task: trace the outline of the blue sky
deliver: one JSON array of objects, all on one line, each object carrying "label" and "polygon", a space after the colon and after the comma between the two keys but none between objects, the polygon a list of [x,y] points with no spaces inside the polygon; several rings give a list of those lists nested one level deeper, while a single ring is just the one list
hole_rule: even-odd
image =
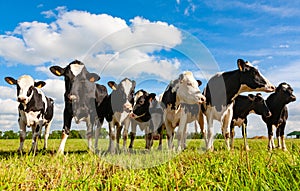
[{"label": "blue sky", "polygon": [[[227,71],[236,69],[236,59],[241,58],[251,61],[275,86],[284,81],[289,83],[295,88],[295,93],[299,98],[300,52],[300,20],[300,1],[253,1],[185,0],[149,1],[140,0],[120,1],[111,0],[67,1],[38,0],[32,1],[10,0],[12,1],[0,1],[0,75],[2,79],[8,75],[16,78],[24,74],[31,74],[35,79],[44,80],[48,83],[44,89],[45,93],[56,99],[56,122],[53,126],[57,129],[61,128],[61,121],[63,85],[62,80],[49,73],[49,66],[54,65],[64,66],[74,59],[82,59],[90,70],[96,72],[102,77],[99,83],[105,84],[109,80],[113,79],[117,81],[125,76],[135,79],[138,85],[137,89],[143,88],[158,94],[162,92],[169,80],[175,77],[184,70],[192,70],[195,76],[205,82],[213,74],[218,71]],[[0,112],[0,129],[16,129],[16,108],[14,87],[7,85],[4,80],[0,80],[0,102],[4,107]],[[300,126],[299,102],[290,104],[290,116],[287,131],[295,130]],[[262,134],[266,136],[266,130],[263,123],[255,116],[251,116],[253,122],[248,122],[252,129],[250,135]]]}]

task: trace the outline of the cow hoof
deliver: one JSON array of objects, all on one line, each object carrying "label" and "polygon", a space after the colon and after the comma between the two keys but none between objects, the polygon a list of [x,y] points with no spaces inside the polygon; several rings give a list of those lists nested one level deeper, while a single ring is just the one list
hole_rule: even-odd
[{"label": "cow hoof", "polygon": [[286,152],[288,151],[287,148],[282,148],[283,151]]}]

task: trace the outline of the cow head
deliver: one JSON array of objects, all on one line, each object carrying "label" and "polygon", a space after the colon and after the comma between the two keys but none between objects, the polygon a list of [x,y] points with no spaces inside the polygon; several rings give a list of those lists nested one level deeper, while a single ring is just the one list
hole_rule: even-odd
[{"label": "cow head", "polygon": [[240,79],[241,87],[240,92],[258,91],[271,92],[275,91],[275,87],[258,71],[258,69],[253,66],[247,61],[246,62],[242,59],[238,59],[237,62],[238,67],[240,72]]},{"label": "cow head", "polygon": [[251,94],[248,95],[248,98],[252,103],[250,107],[251,107],[253,112],[259,115],[262,115],[264,117],[270,117],[272,115],[264,99],[260,93],[259,93],[255,95]]},{"label": "cow head", "polygon": [[41,81],[35,82],[31,76],[27,75],[23,75],[17,80],[11,77],[5,77],[5,80],[8,84],[17,86],[17,101],[21,103],[26,104],[30,101],[33,95],[34,87],[40,88],[44,86],[46,83],[43,81]]},{"label": "cow head", "polygon": [[124,111],[128,113],[132,111],[132,107],[134,99],[133,99],[136,83],[134,80],[131,80],[127,78],[125,78],[118,84],[114,83],[116,82],[110,81],[108,82],[108,86],[113,90],[111,94],[111,102],[112,108],[114,112],[124,112]]},{"label": "cow head", "polygon": [[76,60],[67,65],[64,69],[59,66],[54,66],[50,67],[50,71],[57,76],[64,76],[65,82],[65,93],[64,95],[66,104],[71,104],[74,118],[77,123],[81,120],[85,118],[89,115],[91,111],[94,111],[95,103],[95,91],[96,86],[94,82],[99,80],[101,78],[97,74],[88,72],[85,66],[82,62]]},{"label": "cow head", "polygon": [[288,103],[296,101],[296,97],[293,93],[293,88],[288,84],[284,82],[280,84],[279,85],[276,89],[276,93],[280,95],[280,97],[283,101],[285,104],[289,104]]},{"label": "cow head", "polygon": [[173,84],[172,92],[176,92],[177,97],[180,101],[181,102],[189,104],[194,104],[198,103],[201,104],[205,102],[206,100],[205,96],[202,95],[200,90],[199,87],[202,83],[200,80],[195,80],[195,79],[192,72],[188,71],[184,72],[185,73],[180,74],[179,78],[174,81]]},{"label": "cow head", "polygon": [[142,90],[137,91],[135,94],[133,108],[133,112],[131,113],[131,117],[137,120],[138,120],[141,118],[147,118],[149,121],[150,119],[150,115],[149,108],[150,110],[150,105],[153,99],[155,99],[156,94],[154,93],[149,93],[141,89]]}]

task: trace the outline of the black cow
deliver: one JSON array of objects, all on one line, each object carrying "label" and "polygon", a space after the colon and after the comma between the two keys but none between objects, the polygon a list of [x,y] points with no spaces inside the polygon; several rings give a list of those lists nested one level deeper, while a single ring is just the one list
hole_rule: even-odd
[{"label": "black cow", "polygon": [[[87,131],[88,145],[89,149],[92,149],[92,130],[93,126],[96,122],[97,116],[96,107],[100,105],[105,97],[108,95],[105,87],[100,85],[96,85],[94,82],[99,80],[100,78],[97,74],[88,72],[85,66],[81,61],[75,60],[67,65],[64,69],[59,66],[54,66],[50,67],[50,71],[57,76],[64,76],[65,84],[65,91],[64,95],[65,105],[63,119],[63,123],[62,138],[58,153],[63,154],[66,141],[70,132],[72,118],[74,118],[77,124],[81,121],[85,121],[87,126]],[[103,116],[100,116],[98,123],[101,126],[104,120]]]},{"label": "black cow", "polygon": [[272,114],[272,116],[270,117],[262,117],[264,121],[267,125],[269,142],[268,145],[268,149],[271,150],[275,148],[275,146],[273,138],[273,128],[276,128],[276,135],[278,139],[278,148],[285,150],[286,150],[286,147],[284,137],[284,133],[286,122],[288,118],[288,110],[286,105],[291,102],[292,102],[296,101],[296,97],[297,96],[293,95],[293,91],[292,87],[288,84],[284,82],[277,87],[275,92],[273,93],[266,99],[266,103]]},{"label": "black cow", "polygon": [[23,75],[17,80],[11,77],[6,77],[5,80],[9,84],[17,86],[17,101],[20,103],[18,108],[19,112],[19,119],[18,119],[20,130],[20,146],[18,150],[20,152],[22,152],[25,139],[26,135],[26,126],[32,127],[32,146],[30,151],[35,153],[38,149],[37,138],[41,133],[43,125],[45,127],[44,142],[44,149],[47,149],[47,142],[53,117],[54,103],[52,99],[45,96],[43,92],[39,88],[43,87],[46,83],[42,81],[35,82],[32,77],[27,75]]},{"label": "black cow", "polygon": [[265,78],[261,75],[259,71],[248,62],[241,59],[237,59],[238,70],[231,71],[227,72],[219,73],[215,75],[209,80],[207,85],[204,91],[204,94],[207,100],[202,109],[207,119],[207,126],[208,130],[206,138],[206,146],[207,150],[213,150],[213,120],[217,120],[221,122],[222,132],[225,138],[225,143],[227,148],[230,149],[229,140],[229,134],[230,124],[232,117],[232,113],[233,101],[241,92],[258,91],[271,92],[275,90],[275,87]]},{"label": "black cow", "polygon": [[233,139],[235,134],[234,129],[235,126],[242,126],[242,134],[244,138],[245,142],[245,149],[249,151],[249,147],[246,139],[247,135],[246,133],[247,121],[247,117],[250,113],[254,113],[258,115],[260,115],[266,118],[271,116],[271,113],[265,102],[264,98],[262,97],[260,93],[256,94],[257,95],[249,94],[248,96],[240,95],[235,98],[233,108],[233,115],[230,126],[230,130],[231,146],[232,150],[234,147],[234,139]]},{"label": "black cow", "polygon": [[130,120],[129,115],[132,110],[133,98],[135,89],[136,81],[125,78],[118,84],[114,83],[116,82],[110,81],[108,82],[108,86],[113,89],[113,90],[109,96],[105,98],[104,103],[103,109],[98,110],[98,114],[99,113],[103,112],[107,121],[109,124],[109,145],[108,151],[113,155],[116,151],[114,140],[117,140],[117,150],[119,150],[119,140],[123,126],[124,126],[123,135],[123,150],[126,150],[126,145],[128,133],[128,129],[130,124]]},{"label": "black cow", "polygon": [[[153,137],[161,126],[163,118],[163,113],[162,109],[160,105],[156,99],[156,94],[154,93],[149,93],[143,90],[138,90],[135,94],[133,109],[133,110],[130,116],[131,116],[131,130],[130,135],[131,139],[129,147],[129,150],[133,148],[134,141],[136,133],[136,128],[138,124],[140,128],[140,130],[145,131],[146,145],[145,149],[151,149],[153,142]],[[161,146],[161,137],[160,139],[160,148]]]}]

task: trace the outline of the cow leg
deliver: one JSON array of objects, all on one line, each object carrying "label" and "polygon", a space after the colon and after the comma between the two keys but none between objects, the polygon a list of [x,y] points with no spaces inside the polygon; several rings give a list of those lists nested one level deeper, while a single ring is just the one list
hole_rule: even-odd
[{"label": "cow leg", "polygon": [[20,145],[18,149],[18,152],[22,153],[23,149],[24,142],[26,137],[26,125],[23,120],[22,121],[19,117],[19,121],[20,135]]},{"label": "cow leg", "polygon": [[186,126],[187,120],[187,115],[183,110],[185,109],[182,109],[181,113],[180,120],[178,128],[177,135],[178,143],[177,150],[180,151],[184,149],[184,131]]},{"label": "cow leg", "polygon": [[167,135],[168,142],[168,146],[169,150],[173,149],[173,135],[174,135],[173,131],[174,131],[172,127],[170,122],[168,121],[165,122],[165,123]]},{"label": "cow leg", "polygon": [[29,153],[33,152],[34,156],[38,150],[38,144],[37,140],[40,134],[41,125],[39,124],[40,125],[32,126],[32,145]]},{"label": "cow leg", "polygon": [[125,151],[126,153],[127,149],[127,145],[126,147],[127,143],[128,135],[128,131],[130,124],[130,120],[128,117],[124,122],[124,128],[122,136],[123,136],[123,151]]},{"label": "cow leg", "polygon": [[247,138],[247,122],[246,119],[242,125],[242,133],[243,131],[242,135],[243,133],[244,145],[244,149],[247,151],[251,150],[250,149],[248,145]]},{"label": "cow leg", "polygon": [[159,139],[159,144],[157,149],[160,150],[162,150],[162,145],[163,131],[163,125],[161,125],[158,129],[157,131],[160,136]]},{"label": "cow leg", "polygon": [[115,154],[115,147],[114,142],[116,138],[116,135],[115,126],[114,122],[110,121],[112,122],[109,122],[109,145],[108,152],[112,153],[110,154]]},{"label": "cow leg", "polygon": [[62,137],[61,142],[59,148],[57,152],[59,154],[64,154],[64,150],[67,139],[69,135],[71,126],[72,114],[68,113],[66,109],[64,111],[64,124],[62,132]]},{"label": "cow leg", "polygon": [[201,107],[199,112],[198,119],[198,124],[199,124],[203,139],[204,139],[207,144],[207,133],[205,128],[204,127],[204,116],[201,110]]},{"label": "cow leg", "polygon": [[87,130],[86,137],[87,135],[88,144],[88,148],[89,150],[93,150],[92,145],[92,136],[93,124],[91,122],[90,116],[89,116],[86,121]]},{"label": "cow leg", "polygon": [[225,144],[228,150],[230,150],[229,138],[230,138],[229,132],[231,120],[232,120],[232,116],[233,114],[232,109],[228,109],[228,112],[227,113],[221,121],[222,125],[222,132],[225,140]]},{"label": "cow leg", "polygon": [[136,130],[137,124],[133,119],[131,122],[131,128],[130,137],[130,141],[129,150],[132,150],[133,147],[136,134]]},{"label": "cow leg", "polygon": [[45,151],[48,147],[48,140],[50,132],[50,128],[52,123],[52,120],[45,125],[44,142],[44,146],[43,148]]},{"label": "cow leg", "polygon": [[[282,122],[284,123],[281,123],[277,129],[276,134],[277,134],[278,144],[278,148],[282,149],[283,151],[287,151],[287,150],[284,137],[284,133],[286,122]],[[281,141],[281,145],[280,143]],[[279,147],[280,146],[282,147]]]},{"label": "cow leg", "polygon": [[98,146],[98,142],[101,129],[103,124],[104,118],[99,119],[98,117],[96,128],[95,131],[95,140],[94,147],[95,153],[98,153],[99,151]]},{"label": "cow leg", "polygon": [[273,136],[273,125],[268,125],[268,149],[271,150],[275,148],[275,146]]},{"label": "cow leg", "polygon": [[207,116],[207,129],[208,129],[206,141],[206,147],[207,151],[212,151],[214,150],[213,145],[213,135],[214,131],[213,124],[213,119],[209,116]]},{"label": "cow leg", "polygon": [[235,137],[234,123],[235,122],[231,121],[230,128],[230,133],[231,145],[231,149],[234,150],[234,135]]},{"label": "cow leg", "polygon": [[123,126],[118,123],[117,122],[116,129],[117,127],[116,137],[116,141],[117,143],[116,148],[119,153],[120,150],[120,146],[119,148],[120,144],[120,140],[121,134],[123,127]]}]

